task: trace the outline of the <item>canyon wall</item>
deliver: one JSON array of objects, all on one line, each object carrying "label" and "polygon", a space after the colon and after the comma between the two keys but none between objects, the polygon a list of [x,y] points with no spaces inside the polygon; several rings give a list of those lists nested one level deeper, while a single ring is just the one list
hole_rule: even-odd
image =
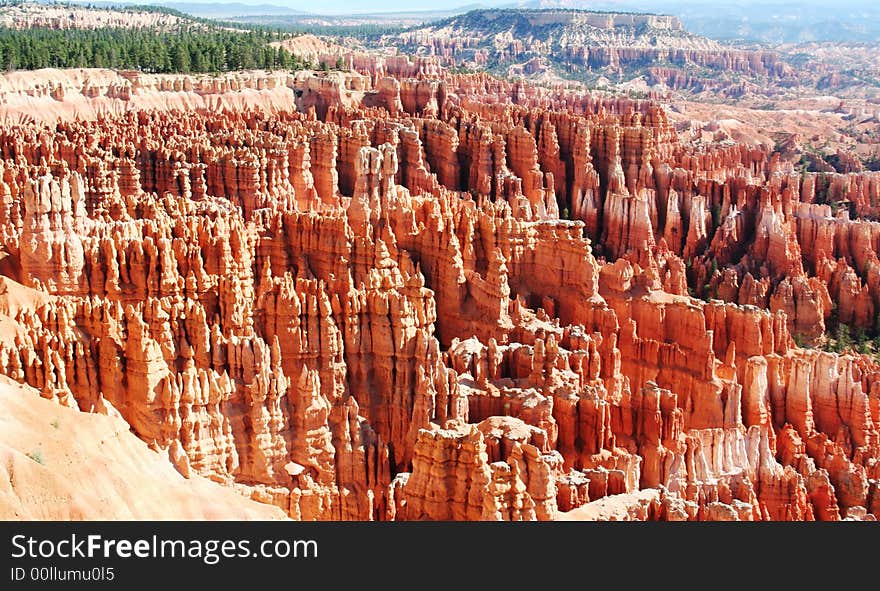
[{"label": "canyon wall", "polygon": [[598,74],[616,79],[638,79],[646,74],[650,84],[662,82],[672,89],[700,92],[708,87],[732,97],[742,90],[742,79],[761,81],[766,85],[795,86],[804,75],[774,51],[736,48],[687,31],[676,16],[544,9],[476,10],[422,26],[384,35],[372,45],[435,60],[444,66],[505,71],[509,75],[537,75],[538,79],[587,81],[601,88],[609,83]]},{"label": "canyon wall", "polygon": [[[246,86],[216,91],[217,103],[186,102],[230,81],[153,77],[115,98],[121,108],[103,109],[114,85],[95,84],[94,96],[76,92],[77,107],[46,116],[26,96],[42,83],[7,76],[0,85],[8,101],[0,110],[0,268],[10,291],[32,290],[45,299],[1,310],[0,373],[36,389],[42,397],[86,413],[113,407],[147,445],[167,453],[175,468],[230,486],[297,519],[396,520],[610,518],[677,520],[874,520],[880,513],[880,364],[871,355],[822,351],[828,321],[876,333],[880,298],[880,224],[872,220],[880,200],[877,174],[799,175],[763,150],[735,144],[698,150],[679,141],[662,108],[652,102],[602,97],[473,75],[395,73],[383,62],[370,73],[241,74]],[[828,194],[851,201],[852,211],[830,211]]]}]

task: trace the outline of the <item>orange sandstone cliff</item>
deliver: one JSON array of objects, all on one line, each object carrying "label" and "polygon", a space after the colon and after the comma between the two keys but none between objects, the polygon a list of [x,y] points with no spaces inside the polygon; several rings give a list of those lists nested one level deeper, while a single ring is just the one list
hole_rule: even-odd
[{"label": "orange sandstone cliff", "polygon": [[[166,455],[180,474],[208,479],[300,519],[547,520],[551,519],[802,520],[876,519],[880,512],[880,364],[871,356],[798,347],[822,343],[831,321],[876,334],[880,307],[880,175],[798,175],[761,149],[738,145],[697,150],[680,142],[661,108],[650,102],[598,97],[394,62],[358,65],[351,73],[242,74],[216,79],[77,71],[57,76],[11,74],[0,80],[0,229],[5,296],[0,314],[0,373],[35,390],[43,398],[85,413],[114,411],[146,445]],[[831,212],[828,195],[851,202],[850,211]]]}]

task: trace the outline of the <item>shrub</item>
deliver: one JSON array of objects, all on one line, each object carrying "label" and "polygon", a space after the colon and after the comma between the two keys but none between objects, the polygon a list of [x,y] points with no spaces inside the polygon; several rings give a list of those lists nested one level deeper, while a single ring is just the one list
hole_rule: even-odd
[{"label": "shrub", "polygon": [[42,455],[42,451],[38,448],[35,449],[28,453],[27,457],[39,464],[44,465],[44,460]]}]

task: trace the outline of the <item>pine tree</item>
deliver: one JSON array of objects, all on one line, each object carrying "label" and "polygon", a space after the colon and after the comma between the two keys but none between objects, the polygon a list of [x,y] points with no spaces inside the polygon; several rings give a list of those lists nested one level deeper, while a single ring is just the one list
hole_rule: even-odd
[{"label": "pine tree", "polygon": [[173,46],[170,52],[171,66],[174,72],[185,73],[189,73],[191,70],[191,61],[189,49],[182,43]]},{"label": "pine tree", "polygon": [[269,69],[299,67],[303,66],[303,61],[283,48],[269,46],[271,42],[281,37],[278,33],[270,31],[248,32],[184,27],[177,31],[162,32],[136,29],[64,30],[33,29],[25,30],[0,29],[0,69],[9,70],[20,69],[84,67],[133,68],[151,72],[214,72],[261,67]]}]

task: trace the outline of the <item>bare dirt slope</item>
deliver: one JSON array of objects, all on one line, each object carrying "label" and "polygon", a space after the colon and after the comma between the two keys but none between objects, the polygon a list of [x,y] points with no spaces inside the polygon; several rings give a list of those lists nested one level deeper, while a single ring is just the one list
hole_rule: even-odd
[{"label": "bare dirt slope", "polygon": [[184,478],[163,455],[153,451],[130,431],[127,423],[120,418],[77,411],[42,398],[32,387],[19,384],[4,376],[0,376],[0,519],[77,520],[133,520],[272,519],[284,518],[281,509],[249,500],[230,489],[195,475],[188,479]]}]

